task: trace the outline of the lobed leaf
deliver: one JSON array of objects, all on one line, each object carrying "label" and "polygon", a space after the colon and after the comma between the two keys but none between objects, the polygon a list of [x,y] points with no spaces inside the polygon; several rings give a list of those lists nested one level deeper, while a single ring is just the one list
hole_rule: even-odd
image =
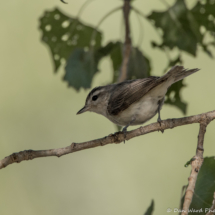
[{"label": "lobed leaf", "polygon": [[[54,64],[54,70],[56,73],[59,68],[65,61],[67,62],[66,69],[66,73],[63,80],[67,81],[69,86],[73,86],[77,90],[81,88],[90,88],[93,76],[97,71],[96,63],[93,61],[92,52],[83,51],[88,49],[89,50],[92,45],[94,49],[98,49],[101,45],[102,34],[94,28],[84,24],[77,19],[66,15],[57,8],[53,9],[55,10],[50,11],[46,11],[40,20],[40,29],[42,32],[42,41],[46,43],[49,48],[51,52],[52,59]],[[75,59],[78,62],[74,62]]]},{"label": "lobed leaf", "polygon": [[152,215],[154,210],[154,200],[152,200],[150,205],[147,210],[144,214],[145,215]]},{"label": "lobed leaf", "polygon": [[162,12],[152,12],[147,18],[154,22],[155,27],[162,30],[162,42],[160,45],[153,41],[153,46],[156,46],[160,48],[169,47],[167,48],[172,49],[176,47],[179,49],[187,52],[196,57],[197,44],[204,46],[203,41],[203,36],[200,32],[200,27],[197,21],[195,16],[193,16],[193,13],[188,10],[184,1],[185,0],[177,0],[173,6],[166,11]]},{"label": "lobed leaf", "polygon": [[71,86],[78,90],[82,87],[85,89],[90,88],[91,86],[92,81],[93,77],[98,70],[97,66],[97,62],[95,60],[94,53],[91,51],[86,51],[82,48],[76,48],[72,53],[67,61],[67,63],[65,69],[66,73],[63,79],[64,80],[68,82],[68,86]]}]

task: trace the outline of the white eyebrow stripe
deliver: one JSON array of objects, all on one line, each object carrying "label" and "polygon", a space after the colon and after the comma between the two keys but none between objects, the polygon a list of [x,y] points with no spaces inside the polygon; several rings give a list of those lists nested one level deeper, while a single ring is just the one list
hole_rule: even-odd
[{"label": "white eyebrow stripe", "polygon": [[105,91],[105,87],[107,86],[99,86],[101,87],[97,87],[91,90],[86,99],[86,103],[92,96],[96,95],[100,94],[100,93]]}]

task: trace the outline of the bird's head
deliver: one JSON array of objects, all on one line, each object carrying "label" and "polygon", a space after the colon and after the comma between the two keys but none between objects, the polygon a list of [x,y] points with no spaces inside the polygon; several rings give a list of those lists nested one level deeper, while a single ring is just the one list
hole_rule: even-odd
[{"label": "bird's head", "polygon": [[79,114],[89,111],[94,112],[100,114],[105,115],[107,103],[108,102],[109,90],[108,86],[103,86],[101,87],[97,87],[92,90],[91,91],[88,95],[86,99],[85,106],[76,113]]}]

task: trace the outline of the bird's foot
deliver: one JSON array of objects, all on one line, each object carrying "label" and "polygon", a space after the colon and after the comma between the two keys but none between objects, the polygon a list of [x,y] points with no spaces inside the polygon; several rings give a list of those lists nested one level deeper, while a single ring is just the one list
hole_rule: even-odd
[{"label": "bird's foot", "polygon": [[124,135],[124,142],[125,144],[125,140],[127,135],[127,127],[124,127],[122,130],[122,131]]},{"label": "bird's foot", "polygon": [[162,122],[161,118],[158,118],[157,121],[160,125],[161,127],[161,122]]},{"label": "bird's foot", "polygon": [[[157,119],[157,121],[160,125],[161,128],[161,125],[162,121],[160,117]],[[159,130],[163,133],[164,133],[164,130],[162,129]]]},{"label": "bird's foot", "polygon": [[133,118],[130,122],[130,123],[125,126],[122,130],[122,131],[124,134],[124,144],[126,139],[127,133],[127,129],[136,119],[134,116]]}]

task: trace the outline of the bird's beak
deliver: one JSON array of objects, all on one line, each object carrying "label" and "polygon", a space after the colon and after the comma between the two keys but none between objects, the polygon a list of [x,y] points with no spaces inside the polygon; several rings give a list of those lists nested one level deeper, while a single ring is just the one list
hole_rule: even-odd
[{"label": "bird's beak", "polygon": [[77,112],[77,116],[79,114],[81,114],[89,110],[89,107],[85,106]]}]

